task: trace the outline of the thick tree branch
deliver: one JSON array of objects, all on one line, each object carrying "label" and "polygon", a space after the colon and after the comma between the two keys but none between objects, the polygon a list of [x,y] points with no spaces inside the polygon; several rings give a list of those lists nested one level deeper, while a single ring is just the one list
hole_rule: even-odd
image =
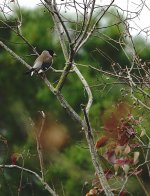
[{"label": "thick tree branch", "polygon": [[60,92],[56,91],[56,90],[47,79],[48,78],[44,78],[44,81],[50,90],[55,96],[56,94],[56,96],[59,101],[61,105],[66,111],[70,116],[72,119],[76,121],[80,124],[82,123],[82,119],[80,117],[69,104],[64,98],[62,94]]},{"label": "thick tree branch", "polygon": [[[80,123],[80,125],[82,121],[80,117],[73,109],[64,98],[62,94],[61,93],[56,91],[56,90],[51,84],[46,77],[44,78],[40,78],[43,79],[45,83],[53,94],[56,95],[57,98],[62,106],[67,112],[68,113],[69,113],[72,118],[73,119]],[[32,67],[28,64],[20,57],[9,48],[2,42],[0,40],[0,45],[8,52],[17,60],[28,68],[30,69]]]},{"label": "thick tree branch", "polygon": [[86,112],[88,115],[91,105],[92,107],[93,97],[93,96],[90,88],[86,80],[81,73],[75,64],[74,63],[73,68],[74,70],[78,76],[84,87],[88,95],[88,102],[86,108]]},{"label": "thick tree branch", "polygon": [[103,189],[106,195],[107,196],[112,196],[114,195],[111,190],[111,187],[110,187],[103,171],[103,169],[100,162],[98,154],[95,148],[93,134],[92,128],[91,128],[89,120],[87,115],[86,110],[84,106],[82,106],[82,108],[84,115],[84,120],[82,122],[82,129],[84,130],[86,138],[89,148],[90,154],[91,154],[92,162],[94,166],[95,170],[100,182]]},{"label": "thick tree branch", "polygon": [[[70,70],[72,67],[72,62],[74,54],[73,53],[71,39],[68,31],[59,13],[57,8],[56,3],[54,0],[53,4],[51,0],[45,0],[46,3],[48,8],[49,9],[53,19],[54,23],[56,27],[57,33],[59,37],[60,42],[62,49],[66,62],[66,67],[65,65],[64,70],[60,78],[56,87],[56,91],[61,91],[62,88],[64,84],[68,74],[69,74]],[[68,52],[66,43],[65,39],[64,32],[66,33],[68,40],[70,48],[70,55]]]}]

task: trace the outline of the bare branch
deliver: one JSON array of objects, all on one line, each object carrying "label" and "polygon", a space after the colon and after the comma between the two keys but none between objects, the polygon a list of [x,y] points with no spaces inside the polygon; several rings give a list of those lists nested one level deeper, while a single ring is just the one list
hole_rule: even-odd
[{"label": "bare branch", "polygon": [[[1,20],[0,20],[5,26],[9,28],[15,33],[16,33],[16,35],[20,37],[24,42],[25,43],[31,48],[36,55],[38,55],[38,51],[37,53],[35,46],[34,48],[29,42],[22,34],[20,30],[20,24],[16,24],[15,28],[7,24],[5,21]],[[18,22],[19,21],[15,22],[18,23]],[[15,30],[16,27],[17,30]]]},{"label": "bare branch", "polygon": [[31,66],[25,62],[22,58],[15,53],[9,48],[1,41],[0,42],[0,46],[1,46],[8,52],[17,60],[28,68],[31,69]]},{"label": "bare branch", "polygon": [[[78,114],[76,113],[64,98],[62,94],[61,93],[56,91],[56,90],[51,84],[46,77],[45,78],[41,78],[43,79],[45,83],[51,91],[52,93],[56,95],[57,99],[58,99],[62,106],[67,112],[68,113],[70,114],[73,119],[77,121],[81,124],[82,121]],[[21,58],[15,53],[10,49],[2,42],[0,40],[0,45],[8,52],[17,60],[28,68],[31,68],[31,66],[29,65]]]},{"label": "bare branch", "polygon": [[31,174],[36,177],[48,192],[53,196],[58,196],[54,190],[44,181],[43,180],[37,173],[29,169],[27,169],[23,167],[21,167],[17,165],[0,165],[0,168],[3,168],[7,169],[5,168],[10,169],[20,169],[18,170],[24,171],[30,174]]},{"label": "bare branch", "polygon": [[149,196],[149,194],[145,187],[143,183],[138,175],[136,175],[136,177],[138,181],[144,192],[146,196]]},{"label": "bare branch", "polygon": [[[75,50],[76,52],[76,48],[82,41],[86,36],[87,32],[89,29],[90,24],[93,14],[95,6],[95,4],[96,0],[93,0],[90,13],[87,23],[85,25],[87,10],[87,4],[84,4],[85,8],[84,14],[84,18],[81,30],[78,36],[75,41],[76,45]],[[82,30],[83,28],[84,30],[85,31]]]},{"label": "bare branch", "polygon": [[69,56],[67,48],[65,41],[64,32],[65,31],[68,36],[69,41],[70,43],[70,38],[67,30],[65,26],[63,21],[62,21],[58,11],[57,10],[56,5],[52,4],[52,1],[50,0],[45,0],[47,6],[46,6],[50,12],[53,19],[54,23],[56,27],[57,33],[59,37],[60,42],[64,56],[66,61],[68,61]]},{"label": "bare branch", "polygon": [[102,14],[91,28],[91,29],[88,33],[88,30],[87,32],[88,28],[85,33],[84,31],[84,36],[85,34],[87,35],[83,37],[82,36],[80,40],[79,38],[79,40],[76,44],[74,48],[74,51],[77,52],[84,44],[89,38],[93,33],[95,31],[96,27],[105,14],[114,2],[116,0],[112,0],[112,1],[108,7],[104,10],[103,14]]},{"label": "bare branch", "polygon": [[89,148],[90,154],[91,154],[92,162],[94,166],[95,170],[99,180],[104,191],[107,196],[111,196],[115,195],[113,194],[111,189],[106,178],[101,165],[98,154],[95,148],[93,136],[93,132],[91,127],[89,121],[88,117],[86,113],[85,107],[83,105],[82,109],[84,114],[85,120],[82,121],[82,129],[84,130],[86,138]]},{"label": "bare branch", "polygon": [[45,121],[45,117],[46,117],[44,112],[43,111],[39,111],[42,117],[42,120],[40,130],[36,130],[36,134],[35,132],[36,136],[37,146],[37,150],[39,158],[41,172],[43,181],[44,181],[44,170],[43,155],[43,147],[41,143],[41,138],[44,126]]},{"label": "bare branch", "polygon": [[93,96],[90,88],[87,82],[79,70],[74,63],[73,68],[74,70],[78,76],[84,87],[85,88],[88,95],[88,102],[86,108],[86,113],[88,114],[93,101]]},{"label": "bare branch", "polygon": [[56,91],[61,91],[65,83],[67,76],[69,73],[72,67],[72,57],[70,57],[70,61],[68,62],[64,68],[64,69],[63,73],[62,73],[60,78],[56,87]]}]

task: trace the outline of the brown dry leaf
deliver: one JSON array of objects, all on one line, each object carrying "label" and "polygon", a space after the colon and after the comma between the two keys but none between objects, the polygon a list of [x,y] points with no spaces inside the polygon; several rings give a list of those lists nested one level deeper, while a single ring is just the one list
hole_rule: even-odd
[{"label": "brown dry leaf", "polygon": [[103,136],[96,142],[95,146],[97,150],[98,149],[101,147],[105,146],[107,144],[108,138],[109,137]]},{"label": "brown dry leaf", "polygon": [[95,187],[89,191],[86,195],[87,196],[96,196],[98,192],[98,188],[96,187]]},{"label": "brown dry leaf", "polygon": [[116,155],[114,150],[109,150],[106,152],[105,153],[103,156],[109,163],[114,164],[116,163]]},{"label": "brown dry leaf", "polygon": [[17,153],[15,153],[11,155],[11,161],[13,165],[16,165],[16,163],[19,159],[21,156],[21,154]]}]

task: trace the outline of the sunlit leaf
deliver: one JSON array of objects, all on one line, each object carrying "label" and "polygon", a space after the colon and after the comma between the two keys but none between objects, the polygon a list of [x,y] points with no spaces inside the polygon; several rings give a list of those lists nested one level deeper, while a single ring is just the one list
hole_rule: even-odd
[{"label": "sunlit leaf", "polygon": [[143,127],[140,135],[140,137],[143,137],[146,133],[146,131]]},{"label": "sunlit leaf", "polygon": [[139,157],[140,153],[138,152],[134,152],[134,158],[133,163],[136,164],[138,163],[139,159]]},{"label": "sunlit leaf", "polygon": [[124,152],[124,154],[126,154],[130,153],[131,149],[129,145],[126,145]]},{"label": "sunlit leaf", "polygon": [[128,170],[129,172],[130,166],[128,164],[124,164],[122,167],[124,171],[126,176],[128,175]]},{"label": "sunlit leaf", "polygon": [[118,169],[119,169],[119,165],[118,164],[114,164],[115,175],[117,175]]}]

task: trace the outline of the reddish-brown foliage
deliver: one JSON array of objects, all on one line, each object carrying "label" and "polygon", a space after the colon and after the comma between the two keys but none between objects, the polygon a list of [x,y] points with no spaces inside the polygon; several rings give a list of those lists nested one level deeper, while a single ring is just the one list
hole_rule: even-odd
[{"label": "reddish-brown foliage", "polygon": [[11,158],[11,163],[14,165],[16,165],[16,163],[20,156],[21,155],[17,153],[13,153],[15,154],[12,154],[10,160]]},{"label": "reddish-brown foliage", "polygon": [[120,103],[116,105],[115,109],[107,119],[105,119],[104,125],[104,129],[106,132],[107,136],[113,138],[118,144],[123,146],[124,145],[128,143],[130,139],[134,137],[135,136],[135,132],[130,122],[130,116],[132,116],[130,112],[129,106],[125,103],[121,102]]},{"label": "reddish-brown foliage", "polygon": [[101,147],[105,146],[107,144],[108,138],[107,136],[102,136],[96,143],[95,147],[97,148],[95,149],[99,149]]}]

